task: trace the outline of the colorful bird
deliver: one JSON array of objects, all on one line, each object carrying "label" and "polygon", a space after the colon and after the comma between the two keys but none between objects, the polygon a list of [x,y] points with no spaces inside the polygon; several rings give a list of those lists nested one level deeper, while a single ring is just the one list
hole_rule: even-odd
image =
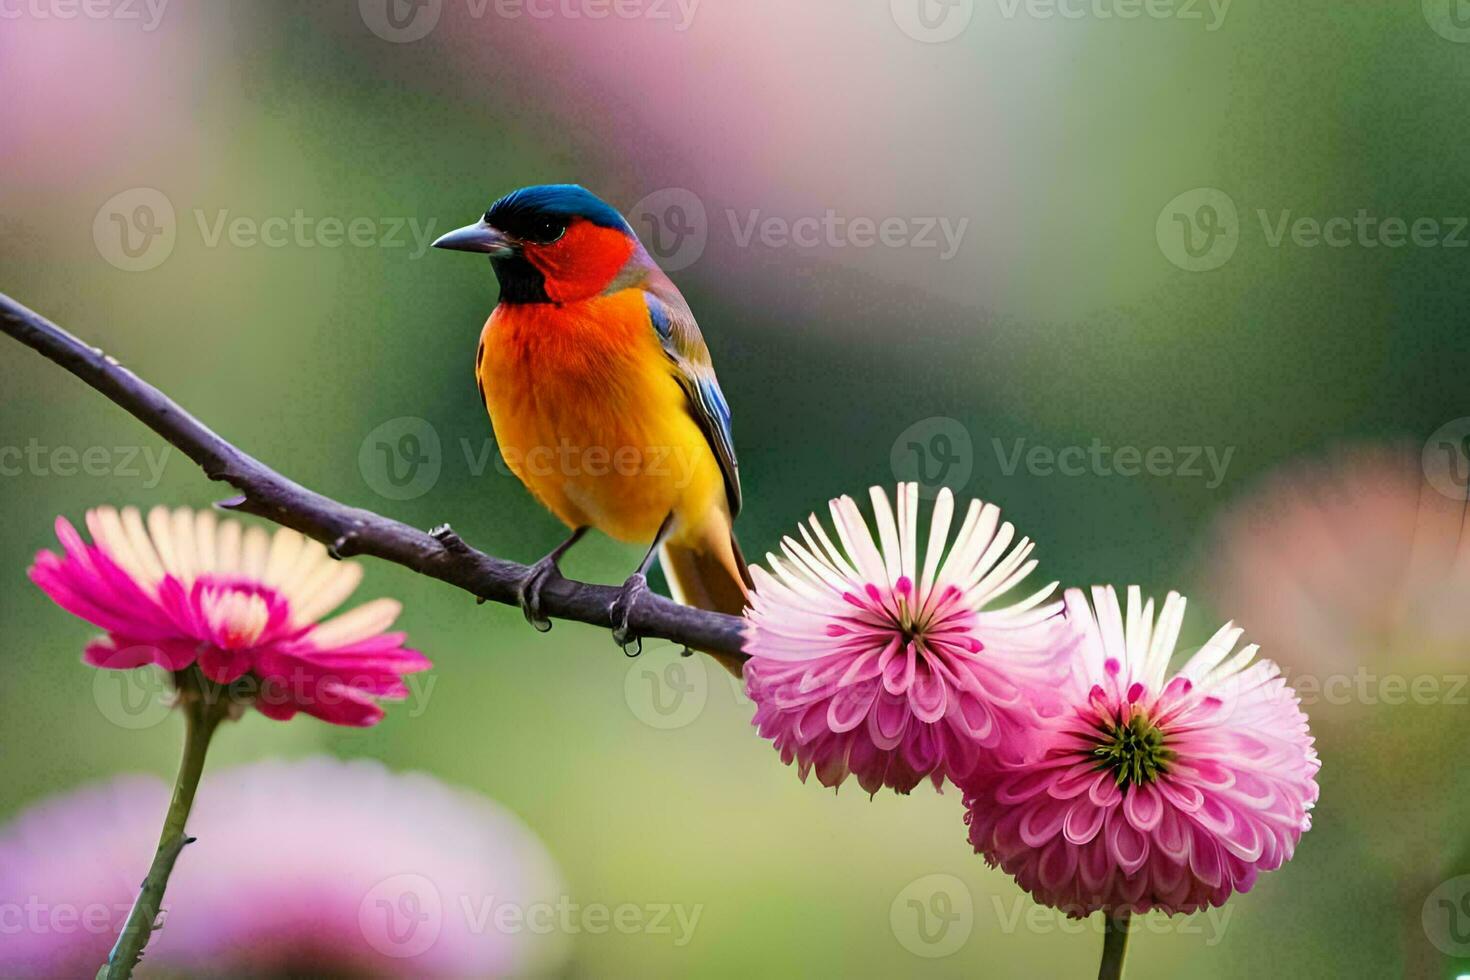
[{"label": "colorful bird", "polygon": [[[624,647],[635,641],[627,619],[655,555],[659,554],[676,600],[733,615],[743,612],[751,578],[731,529],[742,500],[729,408],[715,375],[708,349],[686,301],[644,248],[633,229],[619,212],[577,184],[524,187],[496,201],[477,222],[438,238],[436,247],[488,254],[500,287],[500,299],[484,326],[476,357],[476,379],[504,460],[530,492],[571,530],[569,538],[534,565],[518,591],[526,619],[543,632],[551,627],[541,608],[541,589],[559,572],[558,561],[591,527],[622,541],[652,544],[612,607],[615,639]],[[721,661],[738,674],[738,663]]]}]

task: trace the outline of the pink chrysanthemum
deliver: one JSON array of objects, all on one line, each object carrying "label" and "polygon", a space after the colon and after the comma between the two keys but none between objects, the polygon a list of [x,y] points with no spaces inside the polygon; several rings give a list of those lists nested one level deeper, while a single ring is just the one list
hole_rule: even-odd
[{"label": "pink chrysanthemum", "polygon": [[[168,888],[162,927],[150,941],[140,972],[148,976],[213,977],[486,977],[558,975],[567,951],[567,937],[544,927],[537,910],[558,908],[566,891],[543,843],[521,820],[493,802],[421,774],[394,774],[375,761],[314,758],[290,762],[266,761],[206,774],[191,825],[200,837],[182,852]],[[0,831],[0,976],[90,977],[106,957],[128,913],[158,836],[157,816],[169,798],[169,787],[154,777],[128,774],[37,803]],[[499,915],[507,905],[525,916],[510,921]]]},{"label": "pink chrysanthemum", "polygon": [[1320,764],[1299,701],[1270,660],[1253,661],[1257,648],[1251,644],[1231,654],[1242,632],[1228,623],[1169,679],[1166,674],[1184,614],[1185,599],[1171,592],[1155,625],[1152,599],[1145,606],[1136,587],[1130,588],[1126,624],[1113,588],[1093,589],[1094,615],[1079,589],[1066,592],[1067,615],[1084,630],[1083,648],[1064,691],[1069,707],[1048,723],[1043,756],[1028,765],[981,768],[964,785],[970,841],[993,864],[999,864],[1038,900],[1079,917],[1097,910],[1192,912],[1250,889],[1260,871],[1276,869],[1292,856],[1318,795],[1316,776]]},{"label": "pink chrysanthemum", "polygon": [[146,523],[135,508],[88,510],[85,521],[95,543],[88,545],[67,520],[58,517],[55,530],[66,554],[41,551],[29,571],[32,581],[59,605],[107,632],[85,648],[84,661],[100,668],[127,669],[153,664],[177,673],[196,663],[206,679],[232,687],[229,696],[253,703],[266,716],[284,721],[301,711],[336,725],[374,725],[384,714],[376,699],[399,699],[408,695],[402,676],[429,667],[426,657],[403,646],[404,634],[386,632],[402,609],[396,601],[378,598],[322,624],[318,620],[342,603],[361,581],[360,566],[332,560],[323,546],[285,528],[269,537],[263,529],[217,518],[211,511],[152,509]]},{"label": "pink chrysanthemum", "polygon": [[1013,589],[1033,570],[1032,543],[1024,538],[1011,547],[1016,532],[994,505],[972,500],[955,542],[946,551],[954,510],[953,495],[943,489],[935,502],[922,568],[918,564],[918,485],[899,484],[896,516],[881,488],[870,490],[879,535],[876,544],[854,500],[845,496],[829,504],[842,549],[835,546],[814,514],[800,530],[803,541],[783,538],[784,558],[768,555],[769,571],[756,567],[745,642],[747,690],[757,706],[754,722],[762,736],[773,740],[785,763],[797,762],[802,779],[814,768],[822,785],[836,787],[851,773],[870,794],[885,786],[906,794],[927,776],[935,785],[967,775],[987,751],[1018,760],[1027,753],[1029,713],[1041,700],[1024,689],[1042,683],[1076,643],[1055,602],[1045,605],[1054,583],[1012,606],[988,611],[985,605]]}]

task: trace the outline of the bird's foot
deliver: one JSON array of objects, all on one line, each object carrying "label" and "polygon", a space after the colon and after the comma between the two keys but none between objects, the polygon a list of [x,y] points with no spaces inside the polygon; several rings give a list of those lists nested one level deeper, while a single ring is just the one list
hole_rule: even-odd
[{"label": "bird's foot", "polygon": [[555,556],[549,555],[537,561],[517,586],[517,600],[528,623],[539,632],[549,632],[552,626],[551,621],[544,614],[541,603],[541,591],[547,582],[560,574]]},{"label": "bird's foot", "polygon": [[614,640],[627,656],[636,657],[642,653],[642,638],[632,631],[630,621],[632,611],[641,594],[647,590],[647,576],[640,572],[629,577],[622,586],[616,599],[611,603],[609,610],[612,623],[612,634]]},{"label": "bird's foot", "polygon": [[358,554],[357,540],[359,535],[357,530],[351,530],[334,539],[327,549],[329,556],[336,560],[343,560]]},{"label": "bird's foot", "polygon": [[463,553],[469,550],[468,546],[452,528],[450,524],[446,523],[434,527],[427,533],[436,540],[448,551],[456,553]]}]

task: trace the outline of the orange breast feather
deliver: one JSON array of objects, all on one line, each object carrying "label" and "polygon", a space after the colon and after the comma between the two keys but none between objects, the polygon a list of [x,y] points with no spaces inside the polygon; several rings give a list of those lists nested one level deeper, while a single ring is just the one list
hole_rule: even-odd
[{"label": "orange breast feather", "polygon": [[674,512],[678,530],[699,524],[713,508],[724,507],[723,481],[716,458],[690,414],[685,395],[650,325],[642,291],[630,289],[576,303],[502,305],[492,314],[483,331],[477,373],[502,457],[530,491],[568,526],[589,525],[624,541],[650,541],[666,515]]}]

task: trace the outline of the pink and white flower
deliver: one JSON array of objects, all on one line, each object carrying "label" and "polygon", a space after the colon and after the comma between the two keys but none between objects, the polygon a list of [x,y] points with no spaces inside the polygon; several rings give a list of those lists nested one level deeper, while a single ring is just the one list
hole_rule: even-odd
[{"label": "pink and white flower", "polygon": [[195,664],[208,680],[232,687],[231,696],[247,700],[266,716],[284,721],[301,711],[334,724],[369,726],[383,717],[378,699],[401,699],[408,693],[402,676],[430,666],[424,655],[403,646],[404,633],[387,632],[402,608],[394,599],[376,599],[324,623],[319,620],[346,600],[362,578],[359,565],[332,560],[323,546],[283,527],[270,536],[262,528],[219,519],[210,511],[152,509],[145,521],[136,508],[88,510],[85,521],[94,543],[88,544],[65,518],[57,518],[56,531],[65,553],[39,552],[29,572],[32,581],[59,605],[107,632],[85,648],[84,661],[98,668],[127,669],[153,664],[176,673]]},{"label": "pink and white flower", "polygon": [[1055,582],[1008,607],[986,608],[1020,584],[1035,568],[1030,540],[1017,536],[995,505],[973,500],[951,545],[954,496],[945,488],[934,503],[922,565],[919,561],[918,485],[899,484],[896,515],[883,489],[870,490],[878,534],[876,541],[850,496],[830,501],[839,549],[814,515],[800,529],[801,540],[784,537],[781,557],[768,554],[769,569],[752,568],[755,586],[747,616],[745,680],[757,708],[754,723],[762,736],[773,740],[785,763],[796,762],[803,780],[813,768],[823,786],[836,787],[851,773],[870,794],[885,786],[905,794],[927,777],[936,785],[967,775],[987,753],[1018,760],[1027,754],[1032,713],[1045,703],[1042,693],[1026,691],[1060,671],[1076,640],[1062,616],[1060,602],[1047,603]]},{"label": "pink and white flower", "polygon": [[[520,819],[492,801],[420,773],[392,773],[375,761],[318,757],[288,762],[269,760],[206,774],[191,823],[199,838],[182,852],[168,888],[163,925],[150,942],[142,968],[147,975],[201,977],[486,977],[559,975],[570,945],[561,930],[496,927],[498,909],[553,910],[565,902],[565,885],[543,842]],[[104,961],[130,908],[158,837],[157,815],[168,803],[170,788],[154,776],[123,775],[36,803],[0,830],[0,911],[5,912],[0,952],[0,976],[90,977]]]},{"label": "pink and white flower", "polygon": [[1185,610],[1185,598],[1171,592],[1155,620],[1153,600],[1143,604],[1138,587],[1129,588],[1126,620],[1112,587],[1093,589],[1093,612],[1079,589],[1066,592],[1067,614],[1085,633],[1071,679],[1062,686],[1067,710],[1047,722],[1042,757],[1025,766],[982,767],[963,783],[971,843],[989,862],[1006,870],[1037,900],[1080,917],[1097,910],[1192,912],[1250,889],[1259,872],[1280,868],[1310,825],[1320,764],[1299,700],[1271,661],[1255,659],[1255,645],[1233,650],[1243,631],[1228,623],[1176,672],[1167,675]]}]

